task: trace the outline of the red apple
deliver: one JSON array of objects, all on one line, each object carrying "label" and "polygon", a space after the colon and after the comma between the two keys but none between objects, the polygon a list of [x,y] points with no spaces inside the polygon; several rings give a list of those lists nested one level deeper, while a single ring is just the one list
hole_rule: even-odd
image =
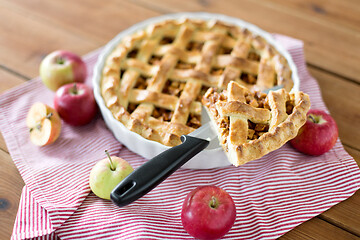
[{"label": "red apple", "polygon": [[52,108],[43,103],[37,102],[32,105],[28,113],[26,120],[26,124],[29,129],[31,142],[39,146],[44,146],[52,143],[59,137],[61,130],[61,120],[57,112]]},{"label": "red apple", "polygon": [[47,55],[42,61],[40,65],[40,75],[43,82],[47,87],[53,91],[55,91],[61,86],[69,83],[76,82],[84,82],[86,78],[87,74],[87,70],[86,65],[82,59],[77,55],[68,51],[58,50]]},{"label": "red apple", "polygon": [[62,119],[67,123],[74,126],[84,125],[88,123],[93,119],[97,112],[97,106],[94,97],[93,92],[90,87],[82,83],[71,83],[63,86],[58,89],[55,96],[54,101],[54,106],[56,110],[59,114]]},{"label": "red apple", "polygon": [[229,194],[224,190],[215,186],[210,185],[208,186],[202,186],[195,189],[186,196],[182,209],[181,218],[184,229],[193,237],[199,239],[218,239],[225,235],[231,228],[235,222],[236,214],[236,208],[233,200]]},{"label": "red apple", "polygon": [[324,111],[320,110],[311,109],[307,114],[308,117],[306,122],[300,129],[297,136],[293,139],[290,142],[293,147],[301,152],[305,153],[305,154],[317,156],[325,153],[332,149],[336,142],[338,137],[338,129],[336,123],[332,117]]}]

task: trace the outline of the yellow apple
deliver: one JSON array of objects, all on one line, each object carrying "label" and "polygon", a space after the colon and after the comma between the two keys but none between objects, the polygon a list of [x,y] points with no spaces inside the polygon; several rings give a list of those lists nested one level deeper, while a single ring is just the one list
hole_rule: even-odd
[{"label": "yellow apple", "polygon": [[81,57],[71,52],[63,50],[59,50],[51,53],[45,57],[42,61],[40,65],[39,73],[42,80],[45,86],[47,86],[50,90],[55,91],[60,87],[68,83],[78,82],[81,83],[85,81],[87,76],[87,68],[85,62],[81,58]]},{"label": "yellow apple", "polygon": [[59,137],[61,130],[61,120],[57,112],[52,108],[43,103],[37,102],[31,106],[26,119],[26,124],[29,129],[31,142],[39,146],[44,146],[52,143]]},{"label": "yellow apple", "polygon": [[105,199],[110,200],[110,194],[115,187],[126,177],[130,174],[133,170],[132,166],[125,160],[121,158],[114,156],[110,156],[107,151],[105,151],[108,157],[96,163],[92,169],[90,173],[90,177],[89,181],[90,183],[90,187],[94,194],[101,198]]}]

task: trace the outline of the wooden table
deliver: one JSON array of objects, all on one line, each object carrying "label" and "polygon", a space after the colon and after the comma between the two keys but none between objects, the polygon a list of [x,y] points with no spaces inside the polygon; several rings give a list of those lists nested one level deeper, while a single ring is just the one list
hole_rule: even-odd
[{"label": "wooden table", "polygon": [[[355,0],[291,0],[252,1],[248,0],[237,1],[233,0],[212,1],[208,0],[189,1],[167,0],[142,0],[130,1],[110,0],[106,1],[90,0],[64,0],[60,1],[38,0],[0,0],[0,93],[20,84],[38,75],[38,67],[43,57],[53,50],[66,49],[82,55],[103,46],[119,32],[142,20],[162,14],[183,11],[203,11],[227,14],[255,24],[267,31],[279,33],[294,37],[304,41],[306,59],[310,73],[319,81],[324,99],[332,115],[338,123],[340,137],[347,151],[360,163],[360,3]],[[312,219],[302,224],[283,236],[282,239],[360,239],[360,190],[354,196]],[[11,235],[22,188],[24,184],[9,154],[4,140],[0,136],[0,239],[8,239]]]}]

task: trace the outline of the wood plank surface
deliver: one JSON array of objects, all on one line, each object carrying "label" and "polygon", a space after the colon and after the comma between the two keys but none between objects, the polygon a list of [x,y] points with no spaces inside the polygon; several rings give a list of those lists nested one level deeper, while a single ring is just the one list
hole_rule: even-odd
[{"label": "wood plank surface", "polygon": [[[66,49],[82,55],[104,45],[121,31],[142,20],[165,13],[184,11],[204,11],[221,13],[237,17],[253,23],[267,31],[280,33],[301,39],[305,42],[306,59],[309,66],[309,71],[319,82],[324,100],[338,125],[340,138],[346,149],[360,166],[360,129],[356,127],[360,122],[360,64],[360,5],[358,1],[341,0],[291,0],[239,1],[231,0],[217,1],[213,0],[180,2],[172,0],[155,0],[151,1],[139,0],[111,0],[107,1],[87,0],[74,1],[18,0],[0,0],[0,75],[0,94],[6,90],[18,85],[29,79],[38,75],[38,67],[42,58],[48,53],[57,49]],[[280,238],[282,239],[360,239],[360,194],[358,190],[353,196],[314,218],[302,224]],[[4,139],[0,135],[0,230],[0,239],[9,239],[18,207],[23,181],[8,153]]]},{"label": "wood plank surface", "polygon": [[[311,240],[309,239],[318,240],[336,240],[343,239],[341,240],[348,239],[346,240],[355,239],[360,239],[359,237],[341,229],[318,218],[313,218],[303,223],[299,226],[278,239],[285,240]],[[326,231],[321,230],[326,228]]]},{"label": "wood plank surface", "polygon": [[[154,0],[150,1],[142,0],[136,0],[135,2],[152,9],[166,13],[185,11],[204,11],[216,13],[222,13],[231,16],[237,17],[254,24],[269,32],[280,33],[300,39],[305,42],[305,52],[309,63],[319,67],[354,80],[360,83],[360,68],[357,66],[360,61],[360,50],[359,46],[360,33],[355,29],[351,28],[339,21],[332,21],[330,24],[328,20],[324,15],[328,13],[318,14],[312,7],[312,12],[307,11],[284,4],[287,0],[282,2],[245,0],[237,1],[236,0],[228,1],[224,5],[224,1],[192,1],[186,4],[177,0]],[[351,8],[358,18],[360,14],[359,8]]]},{"label": "wood plank surface", "polygon": [[6,0],[0,0],[7,6],[17,10],[23,14],[28,15],[40,22],[49,22],[56,28],[62,28],[71,33],[80,36],[98,44],[103,45],[107,43],[112,38],[121,31],[142,20],[158,15],[159,13],[125,1],[108,0],[108,1],[93,1],[84,0],[74,1],[70,0],[56,1],[38,0],[36,5],[32,1],[14,0],[10,1]]},{"label": "wood plank surface", "polygon": [[292,1],[284,0],[271,0],[270,2],[279,4],[287,6],[288,8],[297,9],[297,10],[310,15],[316,15],[320,17],[325,21],[326,21],[330,24],[337,24],[352,29],[356,31],[360,31],[360,3],[356,0],[344,0],[340,1],[334,0],[319,0],[315,1],[309,0],[290,0]]},{"label": "wood plank surface", "polygon": [[[0,63],[8,68],[13,69],[22,74],[32,78],[38,75],[38,66],[44,56],[48,53],[58,49],[65,49],[81,55],[83,55],[105,44],[117,34],[123,30],[140,21],[160,14],[125,2],[105,1],[53,1],[39,0],[35,5],[33,1],[18,1],[0,0],[0,28],[5,30],[6,37],[0,38]],[[17,34],[11,34],[14,30],[12,29],[16,29]],[[7,56],[18,56],[9,59]]]},{"label": "wood plank surface", "polygon": [[0,94],[6,91],[23,83],[28,79],[25,79],[20,76],[15,75],[15,73],[9,71],[9,70],[0,68]]},{"label": "wood plank surface", "polygon": [[[3,93],[8,90],[25,82],[24,78],[21,77],[16,75],[13,73],[6,70],[0,68],[0,94]],[[6,145],[5,141],[2,135],[0,133],[0,149],[7,152],[8,151]]]},{"label": "wood plank surface", "polygon": [[62,29],[56,28],[43,22],[37,21],[22,13],[14,10],[10,10],[4,7],[0,7],[0,29],[2,29],[2,37],[0,37],[0,60],[1,64],[8,68],[13,69],[28,77],[33,77],[38,75],[38,65],[41,60],[47,53],[59,48],[63,48],[80,54],[84,54],[90,50],[88,49],[95,49],[96,45],[88,41],[87,39],[80,36],[74,35]]},{"label": "wood plank surface", "polygon": [[1,161],[0,174],[1,177],[0,184],[0,239],[10,239],[19,204],[21,193],[24,183],[22,179],[9,154],[6,152],[0,149],[0,157]]},{"label": "wood plank surface", "polygon": [[320,86],[322,95],[327,107],[338,125],[339,131],[339,136],[343,144],[345,144],[354,148],[360,149],[360,134],[354,134],[354,124],[360,124],[360,104],[355,104],[360,102],[360,85],[356,83],[342,79],[342,78],[314,68],[308,67],[310,73],[318,82]]},{"label": "wood plank surface", "polygon": [[[354,195],[341,203],[334,206],[320,215],[320,218],[325,220],[330,223],[331,223],[356,235],[360,237],[360,191],[357,191]],[[354,158],[360,167],[360,151],[358,150],[347,147],[344,148],[350,155],[354,157]]]}]

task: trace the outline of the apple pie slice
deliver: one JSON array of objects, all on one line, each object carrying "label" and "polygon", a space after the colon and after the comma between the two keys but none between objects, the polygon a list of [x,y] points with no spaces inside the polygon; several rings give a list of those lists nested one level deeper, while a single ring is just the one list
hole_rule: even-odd
[{"label": "apple pie slice", "polygon": [[238,166],[259,158],[270,152],[279,148],[288,141],[296,136],[299,129],[306,121],[306,115],[310,107],[310,103],[309,96],[302,92],[297,92],[290,94],[284,89],[272,91],[268,94],[256,91],[252,92],[233,81],[228,84],[227,89],[220,93],[216,92],[214,88],[209,88],[202,99],[202,103],[206,108],[214,125],[217,130],[219,140],[229,160],[233,165]]}]

